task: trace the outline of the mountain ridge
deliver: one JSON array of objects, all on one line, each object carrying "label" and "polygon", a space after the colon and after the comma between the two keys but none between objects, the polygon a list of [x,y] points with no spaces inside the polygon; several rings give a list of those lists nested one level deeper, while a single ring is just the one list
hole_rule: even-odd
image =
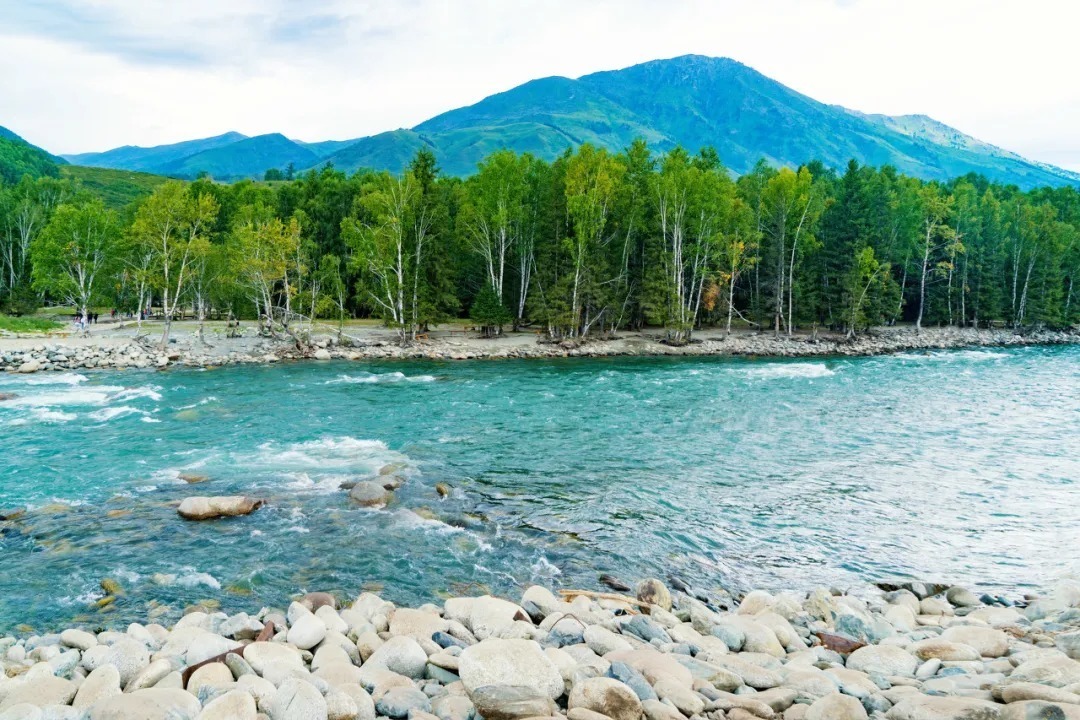
[{"label": "mountain ridge", "polygon": [[973,172],[1027,189],[1041,185],[1080,184],[1080,174],[1024,158],[1016,153],[986,143],[925,115],[880,115],[824,104],[729,58],[686,55],[570,78],[553,76],[532,80],[469,105],[443,112],[417,125],[350,140],[304,143],[273,133],[250,138],[237,132],[153,148],[118,148],[110,151],[63,156],[70,162],[145,171],[190,178],[204,170],[221,179],[261,176],[266,169],[293,164],[297,171],[329,164],[349,172],[363,168],[401,171],[418,148],[431,147],[446,173],[467,176],[484,156],[503,147],[552,159],[566,149],[587,142],[618,152],[638,136],[660,153],[678,145],[694,150],[707,145],[715,147],[724,163],[735,173],[747,172],[761,157],[775,165],[796,165],[816,159],[841,169],[850,158],[869,165],[893,165],[900,171],[926,179],[943,180]]}]

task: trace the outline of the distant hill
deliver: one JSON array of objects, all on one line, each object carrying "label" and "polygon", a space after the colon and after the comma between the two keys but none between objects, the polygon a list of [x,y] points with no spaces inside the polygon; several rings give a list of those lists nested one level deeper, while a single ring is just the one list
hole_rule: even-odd
[{"label": "distant hill", "polygon": [[229,180],[262,175],[269,168],[286,168],[291,162],[297,169],[308,168],[320,161],[319,155],[280,134],[268,134],[243,139],[230,144],[209,149],[176,160],[160,167],[158,171],[163,174],[180,177],[193,177],[205,171],[217,180]]},{"label": "distant hill", "polygon": [[50,176],[55,177],[59,175],[59,165],[67,163],[62,159],[55,157],[44,150],[29,143],[9,129],[0,126],[0,181],[11,184],[17,183],[25,174],[34,177]]},{"label": "distant hill", "polygon": [[72,163],[123,167],[189,177],[204,169],[219,179],[261,175],[267,169],[292,163],[299,169],[329,162],[345,171],[369,168],[400,171],[420,146],[433,149],[445,173],[468,176],[487,153],[504,147],[552,159],[567,148],[589,142],[618,152],[636,137],[644,137],[655,150],[666,151],[679,144],[692,150],[708,145],[715,147],[726,165],[737,173],[747,172],[760,157],[778,165],[796,165],[816,158],[840,169],[851,159],[877,166],[888,164],[920,178],[943,180],[973,172],[1024,188],[1046,185],[1080,184],[1080,174],[1036,162],[983,142],[923,115],[891,116],[866,114],[822,103],[789,88],[734,60],[691,55],[587,75],[577,79],[553,77],[536,80],[487,98],[474,105],[446,112],[414,127],[347,141],[300,143],[275,134],[249,138],[235,134],[157,148],[123,148],[99,154],[66,156]]},{"label": "distant hill", "polygon": [[247,136],[237,132],[229,132],[218,136],[146,148],[134,146],[125,146],[99,153],[87,153],[63,156],[67,161],[75,165],[144,171],[160,173],[171,164],[179,162],[188,157],[209,150],[230,145],[246,139]]}]

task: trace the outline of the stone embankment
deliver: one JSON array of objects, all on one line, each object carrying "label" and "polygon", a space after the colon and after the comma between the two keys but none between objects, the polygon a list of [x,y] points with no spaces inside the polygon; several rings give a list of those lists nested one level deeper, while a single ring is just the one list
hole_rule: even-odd
[{"label": "stone embankment", "polygon": [[192,610],[170,630],[155,623],[99,632],[73,628],[54,634],[0,640],[0,720],[372,720],[377,717],[414,720],[520,720],[528,717],[561,720],[861,720],[1024,720],[1080,717],[1080,583],[1066,581],[1045,597],[1017,603],[952,587],[905,582],[862,598],[821,589],[802,595],[751,592],[731,612],[704,603],[690,587],[673,593],[658,580],[646,580],[633,596],[528,588],[517,601],[490,597],[454,597],[441,604],[405,609],[366,592],[342,607],[333,594],[312,592],[282,610],[265,608],[252,615]]},{"label": "stone embankment", "polygon": [[189,342],[162,350],[156,342],[146,340],[123,343],[71,346],[59,343],[37,345],[28,349],[4,350],[0,345],[0,371],[29,373],[51,370],[76,370],[88,368],[165,368],[172,365],[200,367],[309,359],[322,360],[340,359],[353,361],[383,359],[445,360],[521,358],[689,356],[747,356],[788,358],[842,356],[870,356],[894,353],[984,347],[1069,344],[1080,342],[1080,331],[1030,331],[933,328],[917,333],[909,328],[882,328],[849,341],[835,337],[775,336],[770,333],[739,333],[730,337],[705,332],[702,340],[680,346],[665,345],[659,338],[643,334],[626,334],[610,340],[547,342],[522,338],[485,340],[478,338],[425,340],[405,347],[387,341],[368,341],[343,346],[330,337],[318,340],[308,349],[300,350],[293,344],[269,339],[231,349],[227,342],[211,347]]}]

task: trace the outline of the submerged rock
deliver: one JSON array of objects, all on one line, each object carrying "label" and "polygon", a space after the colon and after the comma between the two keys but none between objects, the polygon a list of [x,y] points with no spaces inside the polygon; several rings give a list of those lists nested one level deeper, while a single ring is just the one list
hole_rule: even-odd
[{"label": "submerged rock", "polygon": [[265,501],[244,496],[224,496],[220,497],[189,497],[182,501],[178,509],[178,514],[183,518],[189,520],[204,520],[222,517],[241,516],[250,514],[263,505]]}]

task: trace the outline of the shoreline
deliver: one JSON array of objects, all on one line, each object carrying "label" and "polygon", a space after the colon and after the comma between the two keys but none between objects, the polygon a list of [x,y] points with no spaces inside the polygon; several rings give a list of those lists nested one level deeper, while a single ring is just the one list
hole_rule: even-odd
[{"label": "shoreline", "polygon": [[402,348],[385,329],[363,328],[358,332],[350,327],[350,344],[339,344],[332,333],[313,334],[311,347],[303,352],[287,341],[248,336],[228,339],[216,337],[201,345],[190,328],[176,333],[167,350],[162,350],[152,334],[139,337],[106,329],[86,337],[0,337],[0,371],[30,373],[41,371],[131,367],[164,369],[173,366],[200,367],[307,360],[411,360],[546,359],[583,357],[751,357],[774,359],[797,358],[866,357],[911,352],[999,347],[1064,345],[1080,343],[1080,330],[1018,332],[1011,330],[959,328],[926,328],[920,333],[906,327],[881,328],[850,341],[826,335],[817,338],[803,335],[774,337],[771,333],[739,332],[725,338],[723,331],[702,331],[691,345],[670,346],[651,333],[625,333],[608,340],[541,342],[533,333],[511,333],[498,338],[458,337],[447,331],[431,333],[428,339]]},{"label": "shoreline", "polygon": [[122,631],[73,627],[42,635],[0,637],[0,717],[4,720],[310,720],[372,720],[383,717],[417,720],[520,720],[543,717],[553,720],[926,720],[1074,718],[1080,714],[1080,582],[1064,580],[1043,597],[1014,602],[941,584],[906,581],[879,584],[865,597],[822,589],[797,594],[756,590],[720,606],[685,584],[646,579],[632,588],[608,577],[604,591],[526,588],[520,598],[456,597],[417,608],[399,607],[368,591],[356,597],[317,591],[299,596],[287,607],[230,615],[194,605],[172,628],[135,622]]}]

